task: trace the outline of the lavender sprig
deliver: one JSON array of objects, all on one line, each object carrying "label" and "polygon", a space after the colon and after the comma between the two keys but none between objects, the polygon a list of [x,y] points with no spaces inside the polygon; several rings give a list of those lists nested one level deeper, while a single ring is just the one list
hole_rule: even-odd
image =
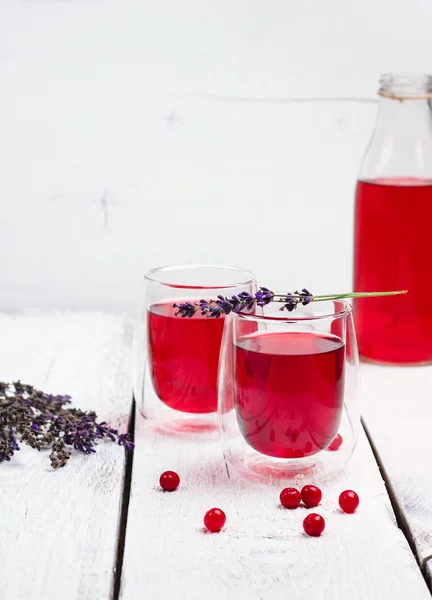
[{"label": "lavender sprig", "polygon": [[96,413],[92,411],[88,412],[69,407],[71,396],[46,394],[32,386],[17,381],[11,384],[0,382],[0,462],[9,461],[20,448],[19,443],[25,443],[38,451],[51,449],[50,460],[54,469],[65,466],[71,455],[68,447],[87,454],[95,453],[98,441],[104,439],[116,442],[128,452],[133,451],[134,445],[128,433],[120,434],[105,422],[98,423]]},{"label": "lavender sprig", "polygon": [[192,318],[198,311],[203,316],[218,318],[223,314],[237,313],[244,310],[251,311],[255,305],[262,307],[274,300],[274,295],[268,288],[262,287],[254,294],[244,291],[229,298],[221,295],[218,295],[216,300],[206,300],[202,299],[198,302],[193,303],[189,302],[173,304],[173,307],[178,309],[174,314],[183,318]]},{"label": "lavender sprig", "polygon": [[272,302],[282,303],[281,311],[286,310],[290,312],[296,309],[299,304],[305,306],[312,302],[356,298],[361,298],[391,296],[406,294],[407,290],[383,292],[364,292],[319,295],[315,296],[306,288],[292,293],[278,294],[265,287],[260,287],[258,291],[253,294],[243,291],[236,295],[229,297],[218,295],[216,300],[207,300],[203,299],[193,303],[189,302],[172,304],[177,310],[173,315],[185,318],[192,318],[198,311],[203,316],[214,318],[219,318],[224,314],[237,313],[243,311],[250,311],[256,306],[262,307]]}]

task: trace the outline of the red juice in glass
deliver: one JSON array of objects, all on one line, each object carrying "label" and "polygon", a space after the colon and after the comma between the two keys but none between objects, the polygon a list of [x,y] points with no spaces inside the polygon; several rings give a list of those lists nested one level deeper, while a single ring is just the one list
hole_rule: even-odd
[{"label": "red juice in glass", "polygon": [[[191,318],[174,317],[174,300],[169,301],[153,304],[147,311],[149,365],[154,388],[158,397],[169,407],[178,411],[190,413],[214,413],[217,409],[217,380],[219,355],[225,318],[208,318],[197,313]],[[177,302],[186,302],[183,297]]]},{"label": "red juice in glass", "polygon": [[428,300],[432,292],[432,279],[430,275],[432,266],[432,181],[412,178],[385,179],[358,181],[356,195],[354,277],[354,290],[358,292],[394,290],[408,290],[408,294],[402,296],[360,299],[354,301],[354,315],[360,356],[378,362],[404,364],[432,362],[432,305]]},{"label": "red juice in glass", "polygon": [[239,338],[236,343],[235,354],[235,404],[239,426],[245,440],[257,451],[268,456],[283,458],[299,458],[315,454],[329,445],[338,431],[342,414],[344,398],[344,375],[345,345],[336,335],[311,332],[259,332]]}]

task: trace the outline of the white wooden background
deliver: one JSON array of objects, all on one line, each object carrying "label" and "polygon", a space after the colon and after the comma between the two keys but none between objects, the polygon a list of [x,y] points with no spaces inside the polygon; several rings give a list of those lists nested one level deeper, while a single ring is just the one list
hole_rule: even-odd
[{"label": "white wooden background", "polygon": [[[0,307],[133,310],[141,293],[140,280],[145,270],[159,264],[186,262],[232,263],[231,243],[221,243],[221,230],[230,242],[242,235],[252,240],[246,256],[237,256],[235,262],[256,272],[263,285],[287,288],[307,285],[316,293],[351,287],[352,209],[354,180],[375,119],[375,104],[319,101],[323,99],[374,99],[380,71],[428,71],[431,63],[430,29],[432,6],[430,0],[363,0],[359,2],[335,0],[257,0],[65,0],[0,0],[0,257],[7,256],[0,273]],[[282,245],[288,239],[293,247],[306,239],[302,254],[287,260]],[[262,235],[273,238],[275,249],[264,253],[260,244],[251,243]],[[314,100],[293,104],[292,99]]]}]

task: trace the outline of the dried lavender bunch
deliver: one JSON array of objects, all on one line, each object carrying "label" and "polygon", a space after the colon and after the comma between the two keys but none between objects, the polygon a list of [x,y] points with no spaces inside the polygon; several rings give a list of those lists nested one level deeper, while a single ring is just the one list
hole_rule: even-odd
[{"label": "dried lavender bunch", "polygon": [[399,291],[358,293],[328,294],[315,296],[306,288],[292,293],[278,294],[265,287],[260,287],[258,291],[253,294],[245,291],[231,297],[225,297],[219,294],[216,300],[206,300],[202,299],[198,302],[174,303],[173,307],[178,309],[174,314],[183,318],[192,318],[198,311],[203,316],[218,318],[223,314],[236,313],[243,311],[250,311],[256,306],[262,307],[272,302],[282,303],[281,311],[286,310],[290,312],[297,308],[299,304],[306,305],[312,302],[316,302],[342,299],[376,297],[406,294],[406,290]]},{"label": "dried lavender bunch", "polygon": [[134,446],[128,433],[120,434],[105,422],[97,423],[97,415],[93,411],[85,412],[75,408],[67,407],[71,402],[71,397],[67,395],[48,395],[30,385],[26,385],[17,380],[11,384],[0,381],[0,462],[9,461],[20,448],[19,443],[25,443],[38,451],[51,449],[50,457],[51,465],[55,469],[65,466],[71,455],[67,447],[89,454],[96,452],[95,447],[100,439],[107,439],[116,442],[128,452],[132,451]]}]

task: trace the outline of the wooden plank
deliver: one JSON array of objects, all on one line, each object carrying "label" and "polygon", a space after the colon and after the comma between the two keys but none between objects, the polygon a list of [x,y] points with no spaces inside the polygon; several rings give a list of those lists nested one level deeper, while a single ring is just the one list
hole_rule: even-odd
[{"label": "wooden plank", "polygon": [[[65,600],[90,599],[108,599],[112,587],[117,541],[117,532],[124,474],[124,453],[116,444],[102,443],[94,456],[74,455],[64,469],[53,471],[50,467],[47,454],[41,455],[26,448],[17,454],[17,459],[0,465],[0,557],[0,597],[4,600],[17,600],[61,598]],[[130,361],[131,333],[129,323],[123,318],[94,313],[81,314],[61,313],[42,316],[35,314],[0,315],[2,342],[0,349],[1,378],[5,380],[18,378],[53,393],[70,393],[79,408],[95,409],[99,415],[125,427],[131,403]]]},{"label": "wooden plank", "polygon": [[432,366],[396,368],[364,364],[362,368],[362,384],[364,400],[363,417],[366,426],[386,474],[387,479],[401,512],[401,524],[406,523],[408,533],[414,544],[420,563],[432,555],[432,470],[429,465],[432,454],[432,439],[430,429],[432,418],[432,394],[431,390]]},{"label": "wooden plank", "polygon": [[[280,484],[264,485],[233,477],[228,479],[217,440],[188,440],[157,436],[140,416],[137,421],[132,492],[130,503],[122,583],[122,600],[173,598],[177,600],[227,599],[344,599],[423,599],[431,598],[405,537],[397,527],[387,494],[368,443],[363,433],[349,467],[339,479],[323,486],[324,500],[318,510],[327,520],[326,532],[320,539],[308,538],[302,532],[302,521],[307,513],[305,509],[290,511],[279,508]],[[204,534],[202,522],[205,511],[214,506],[222,507],[227,515],[226,529],[218,534]],[[339,492],[348,488],[358,490],[362,504],[355,515],[340,514],[337,504]],[[177,470],[182,480],[181,488],[170,495],[157,490],[159,474],[166,469]]]},{"label": "wooden plank", "polygon": [[426,561],[425,568],[426,580],[430,588],[432,588],[432,559],[430,559]]}]

